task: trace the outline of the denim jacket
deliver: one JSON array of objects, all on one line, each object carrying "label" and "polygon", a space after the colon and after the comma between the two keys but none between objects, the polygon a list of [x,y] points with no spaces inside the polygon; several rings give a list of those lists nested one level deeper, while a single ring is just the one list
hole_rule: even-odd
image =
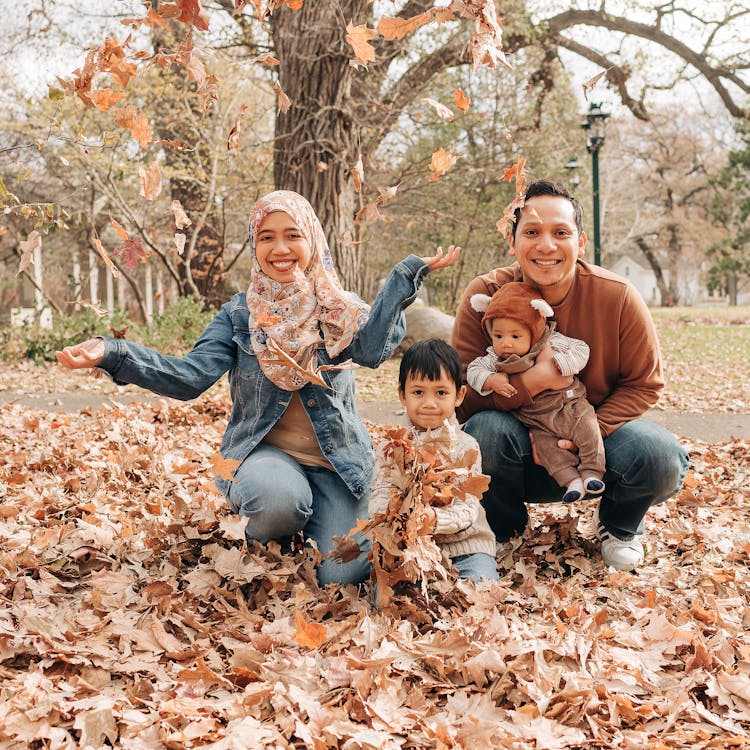
[{"label": "denim jacket", "polygon": [[[196,398],[228,371],[232,408],[220,450],[224,458],[243,461],[256,447],[280,418],[290,403],[293,393],[279,388],[263,374],[250,342],[249,317],[245,293],[239,293],[224,305],[199,338],[191,351],[183,357],[164,355],[144,346],[122,339],[105,338],[105,356],[99,367],[110,375],[117,384],[135,384],[163,396],[184,400]],[[356,407],[354,374],[352,370],[321,372],[330,389],[307,382],[298,393],[311,421],[322,452],[354,495],[360,498],[369,492],[373,465],[372,442]],[[404,309],[413,302],[429,268],[416,255],[410,255],[394,267],[372,306],[369,318],[346,349],[334,358],[329,357],[322,342],[318,347],[318,363],[322,365],[351,360],[363,366],[376,368],[391,355],[405,334]],[[228,490],[229,482],[219,479],[216,484],[225,495]]]}]

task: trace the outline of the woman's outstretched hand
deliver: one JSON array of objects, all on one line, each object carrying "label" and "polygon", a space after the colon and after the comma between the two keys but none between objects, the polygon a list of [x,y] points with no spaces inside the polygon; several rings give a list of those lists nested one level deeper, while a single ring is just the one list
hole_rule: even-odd
[{"label": "woman's outstretched hand", "polygon": [[73,369],[97,367],[103,360],[105,352],[105,344],[103,339],[99,338],[94,338],[81,343],[65,347],[62,351],[56,351],[55,355],[59,363],[68,368]]},{"label": "woman's outstretched hand", "polygon": [[458,258],[462,248],[459,246],[450,245],[444,254],[442,247],[438,247],[436,255],[428,257],[423,257],[422,260],[432,271],[449,267],[453,265]]}]

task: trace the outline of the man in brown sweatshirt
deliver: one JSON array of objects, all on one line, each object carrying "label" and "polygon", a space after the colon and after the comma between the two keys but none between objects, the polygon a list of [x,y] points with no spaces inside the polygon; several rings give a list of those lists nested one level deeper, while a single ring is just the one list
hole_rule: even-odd
[{"label": "man in brown sweatshirt", "polygon": [[[585,341],[590,347],[590,360],[579,376],[594,407],[603,436],[606,455],[605,491],[597,509],[596,524],[605,563],[620,570],[633,570],[643,562],[643,521],[649,506],[666,500],[681,488],[690,460],[672,433],[641,416],[656,403],[664,384],[657,336],[648,308],[635,288],[623,278],[581,260],[586,244],[580,204],[562,184],[541,180],[528,185],[524,206],[516,211],[509,244],[517,263],[476,277],[466,289],[456,314],[451,342],[460,355],[464,370],[476,357],[484,355],[491,343],[480,314],[469,304],[473,294],[491,295],[508,281],[524,281],[536,287],[553,309],[557,328],[564,335]],[[465,428],[480,444],[484,472],[493,478],[484,499],[488,520],[499,542],[523,532],[529,519],[525,503],[558,500],[561,489],[535,461],[528,431],[509,411],[531,402],[541,391],[565,389],[573,380],[556,369],[551,352],[541,352],[534,367],[510,379],[517,392],[512,398],[493,394],[483,397],[470,388],[457,414]]]}]

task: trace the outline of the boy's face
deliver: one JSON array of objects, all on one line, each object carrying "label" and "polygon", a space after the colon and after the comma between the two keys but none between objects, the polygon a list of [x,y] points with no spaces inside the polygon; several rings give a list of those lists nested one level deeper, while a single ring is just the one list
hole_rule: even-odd
[{"label": "boy's face", "polygon": [[462,403],[467,386],[462,386],[457,392],[454,380],[441,368],[440,378],[436,380],[429,380],[420,375],[410,374],[406,377],[404,391],[399,390],[399,398],[413,424],[420,429],[435,429],[441,426],[445,420],[453,417],[456,407]]},{"label": "boy's face", "polygon": [[520,322],[509,318],[495,318],[490,321],[490,333],[493,349],[500,358],[504,359],[513,354],[520,356],[525,355],[531,347],[531,332],[527,326]]}]

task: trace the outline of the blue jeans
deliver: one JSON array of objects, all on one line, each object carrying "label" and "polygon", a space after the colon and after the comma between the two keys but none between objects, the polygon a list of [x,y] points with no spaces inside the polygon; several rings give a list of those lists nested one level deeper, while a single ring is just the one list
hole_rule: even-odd
[{"label": "blue jeans", "polygon": [[[606,469],[604,480],[606,488],[599,505],[600,520],[613,536],[627,540],[643,532],[643,520],[649,507],[665,501],[681,489],[689,464],[688,455],[671,433],[659,425],[644,419],[637,419],[623,425],[605,439]],[[528,430],[510,413],[499,411],[483,411],[475,414],[465,423],[464,429],[480,443],[483,471],[491,477],[490,487],[484,496],[484,505],[489,523],[499,541],[505,541],[524,530],[528,522],[528,512],[524,503],[559,501],[562,490],[543,468],[533,462]]]},{"label": "blue jeans", "polygon": [[240,465],[230,486],[227,501],[233,511],[249,519],[245,531],[248,541],[256,540],[263,542],[287,538],[300,530],[315,542],[324,559],[318,570],[318,579],[321,585],[329,583],[360,583],[369,576],[370,564],[366,557],[370,542],[362,534],[355,537],[363,551],[355,560],[342,564],[324,556],[335,547],[332,536],[346,536],[359,520],[368,516],[368,497],[366,493],[359,501],[336,473],[325,468],[304,466],[281,450],[261,443]]},{"label": "blue jeans", "polygon": [[496,559],[485,553],[474,553],[454,557],[451,559],[453,564],[458,571],[460,578],[468,579],[473,578],[475,582],[484,579],[491,581],[496,581],[500,579],[497,570],[497,564]]}]

